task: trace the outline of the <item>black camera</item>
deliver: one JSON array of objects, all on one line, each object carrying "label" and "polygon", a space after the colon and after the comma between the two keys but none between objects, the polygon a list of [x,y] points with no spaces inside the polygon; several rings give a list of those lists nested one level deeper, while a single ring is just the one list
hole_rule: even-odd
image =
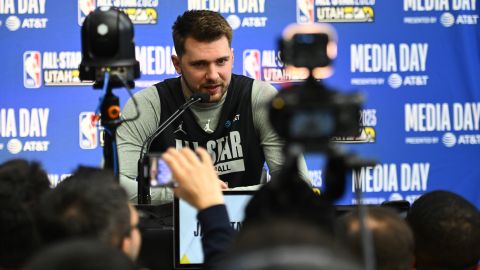
[{"label": "black camera", "polygon": [[344,94],[327,87],[315,77],[316,69],[328,67],[331,63],[336,54],[336,38],[334,30],[326,25],[293,25],[286,28],[279,46],[281,51],[282,59],[285,64],[300,68],[308,68],[309,76],[303,83],[297,84],[281,89],[270,105],[270,120],[279,135],[289,142],[299,143],[310,149],[321,151],[325,150],[331,138],[335,136],[358,136],[360,128],[359,121],[363,96],[359,93]]},{"label": "black camera", "polygon": [[111,87],[124,87],[126,83],[130,88],[134,88],[134,79],[139,78],[140,74],[139,62],[135,59],[134,32],[133,25],[129,18],[124,12],[112,7],[99,7],[86,17],[81,29],[82,41],[82,60],[79,68],[81,80],[88,80],[95,81],[94,88],[102,88],[104,81],[104,72],[108,70],[113,75],[109,82]]}]

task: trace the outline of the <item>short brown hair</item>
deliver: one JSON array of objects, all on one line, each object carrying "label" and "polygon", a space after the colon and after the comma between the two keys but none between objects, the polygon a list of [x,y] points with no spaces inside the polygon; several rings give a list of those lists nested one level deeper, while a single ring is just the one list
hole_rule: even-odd
[{"label": "short brown hair", "polygon": [[230,47],[231,47],[232,35],[232,29],[226,20],[217,12],[206,10],[192,10],[184,12],[182,16],[178,16],[172,27],[172,35],[177,56],[181,57],[185,52],[185,41],[189,36],[198,41],[206,42],[215,41],[225,36],[227,39]]}]

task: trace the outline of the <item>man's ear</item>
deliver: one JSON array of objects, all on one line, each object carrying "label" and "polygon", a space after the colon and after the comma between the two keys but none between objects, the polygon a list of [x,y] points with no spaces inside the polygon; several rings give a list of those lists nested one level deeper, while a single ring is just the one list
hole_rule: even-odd
[{"label": "man's ear", "polygon": [[128,255],[129,257],[132,249],[132,244],[133,246],[132,240],[130,236],[127,236],[123,238],[120,246],[123,253]]},{"label": "man's ear", "polygon": [[172,55],[171,58],[173,64],[177,73],[180,74],[182,74],[182,71],[180,65],[180,58],[176,55]]},{"label": "man's ear", "polygon": [[235,49],[231,48],[231,53],[232,65],[233,67],[234,61],[234,50]]}]

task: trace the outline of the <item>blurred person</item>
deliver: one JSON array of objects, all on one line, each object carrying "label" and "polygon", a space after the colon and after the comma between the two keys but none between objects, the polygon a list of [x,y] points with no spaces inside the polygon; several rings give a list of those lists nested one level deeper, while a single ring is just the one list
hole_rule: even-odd
[{"label": "blurred person", "polygon": [[359,262],[350,254],[346,248],[334,241],[333,235],[328,232],[317,227],[306,220],[296,219],[288,219],[282,217],[278,218],[273,218],[261,223],[251,224],[242,228],[234,241],[231,248],[222,260],[213,269],[248,270],[281,270],[285,269],[306,270],[314,269],[321,270],[329,270],[333,269],[342,270],[350,270],[361,269]]},{"label": "blurred person", "polygon": [[310,186],[305,182],[297,172],[297,168],[291,168],[273,177],[271,181],[260,188],[255,194],[246,206],[243,227],[254,226],[275,219],[281,218],[287,220],[294,220],[314,226],[319,230],[322,230],[329,234],[333,233],[333,227],[335,212],[332,204],[319,194],[314,192]]},{"label": "blurred person", "polygon": [[184,148],[178,151],[174,148],[170,148],[163,154],[163,158],[172,171],[177,186],[172,190],[178,198],[182,199],[198,210],[197,218],[202,228],[203,235],[201,239],[204,256],[204,268],[208,269],[214,266],[223,258],[224,252],[231,244],[235,233],[233,229],[230,225],[230,221],[225,204],[221,186],[218,181],[218,176],[215,170],[210,156],[206,150],[202,148],[197,148],[194,153],[190,148]]},{"label": "blurred person", "polygon": [[125,190],[119,185],[111,172],[94,168],[80,167],[74,174],[63,181],[55,188],[44,196],[37,210],[37,219],[41,236],[46,245],[66,239],[79,238],[93,238],[110,245],[118,248],[128,255],[134,261],[138,256],[141,244],[141,236],[138,227],[139,218],[136,209],[129,203]]},{"label": "blurred person", "polygon": [[[408,225],[399,215],[394,209],[383,207],[372,207],[367,209],[366,213],[365,222],[366,229],[370,230],[372,235],[374,255],[375,255],[375,264],[378,270],[408,270],[413,269],[414,245],[413,234]],[[363,257],[362,236],[360,226],[359,212],[355,210],[347,213],[339,219],[338,225],[337,229],[340,237],[350,249],[359,258]]]},{"label": "blurred person", "polygon": [[13,159],[0,164],[0,197],[5,196],[9,197],[12,196],[16,196],[24,204],[28,207],[35,205],[39,202],[39,199],[42,194],[49,190],[50,184],[47,173],[43,169],[39,162],[29,161],[22,159]]},{"label": "blurred person", "polygon": [[480,259],[480,212],[474,205],[462,197],[454,193],[447,191],[433,191],[424,194],[413,203],[407,215],[407,221],[413,232],[415,240],[415,260],[416,268],[420,270],[428,269],[453,270],[459,270],[476,269],[478,263]]},{"label": "blurred person", "polygon": [[[260,183],[265,160],[272,175],[279,171],[283,162],[283,143],[271,127],[268,117],[267,103],[277,94],[276,89],[268,83],[240,75],[232,74],[234,59],[232,48],[232,29],[226,20],[217,12],[205,10],[190,10],[177,17],[172,28],[172,33],[176,54],[172,56],[172,63],[180,77],[166,80],[136,93],[135,97],[140,109],[140,115],[137,120],[123,123],[117,130],[117,136],[121,182],[127,189],[131,200],[136,200],[137,184],[134,180],[137,175],[137,163],[142,145],[149,136],[170,116],[195,93],[206,93],[209,97],[209,103],[195,104],[152,142],[150,152],[164,152],[169,147],[181,148],[187,146],[194,148],[200,146],[206,148],[210,154],[219,174],[219,178],[232,188],[249,186],[253,188]],[[173,198],[168,188],[152,189],[152,201],[168,201]],[[130,118],[137,113],[133,101],[129,100],[123,110],[123,118]],[[306,165],[301,157],[301,172],[304,179],[308,179]]]},{"label": "blurred person", "polygon": [[37,230],[32,215],[31,208],[38,203],[41,195],[49,190],[50,184],[47,174],[38,162],[33,162],[22,159],[13,159],[0,164],[0,269],[19,269],[26,261],[39,247],[39,240]]},{"label": "blurred person", "polygon": [[[256,194],[252,200],[258,196],[267,196],[267,201],[270,197],[273,202],[265,207],[261,207],[260,211],[250,215],[251,219],[258,216],[259,222],[250,221],[249,226],[242,226],[241,235],[243,230],[247,231],[236,246],[235,252],[229,254],[228,257],[246,250],[258,250],[264,248],[299,246],[307,248],[311,246],[322,249],[332,243],[326,241],[328,233],[324,228],[331,227],[321,222],[329,223],[330,217],[328,211],[321,213],[325,209],[322,204],[316,204],[312,199],[317,199],[308,185],[298,178],[292,179],[294,189],[283,191],[278,197],[268,193],[277,191],[278,186],[272,189],[267,188],[275,183],[285,188],[293,186],[287,182],[273,181],[262,187]],[[218,183],[218,178],[210,156],[204,148],[197,148],[194,152],[188,148],[184,148],[178,151],[172,147],[163,154],[163,158],[170,168],[177,183],[173,191],[176,196],[184,200],[198,210],[197,218],[202,228],[202,246],[204,253],[204,268],[209,269],[220,267],[222,261],[228,261],[226,252],[232,245],[235,233],[229,222],[229,217],[225,206],[221,187]],[[249,203],[248,207],[255,207],[266,200],[259,199],[253,206]],[[283,215],[281,209],[272,212],[275,206],[286,207]],[[333,251],[327,248],[327,253],[331,255]],[[223,269],[229,269],[231,265],[227,263],[228,267]],[[326,217],[318,217],[325,213]],[[306,210],[299,209],[306,206]],[[266,190],[263,194],[260,190]]]},{"label": "blurred person", "polygon": [[63,270],[67,269],[72,270],[135,270],[139,269],[130,258],[116,248],[107,245],[97,240],[83,240],[69,240],[55,244],[43,250],[33,257],[33,258],[23,270]]},{"label": "blurred person", "polygon": [[[39,247],[39,242],[38,237],[31,214],[20,201],[17,197],[0,197],[0,270],[10,270],[19,269],[23,266],[30,256],[34,254]],[[2,191],[8,191],[3,189]]]}]

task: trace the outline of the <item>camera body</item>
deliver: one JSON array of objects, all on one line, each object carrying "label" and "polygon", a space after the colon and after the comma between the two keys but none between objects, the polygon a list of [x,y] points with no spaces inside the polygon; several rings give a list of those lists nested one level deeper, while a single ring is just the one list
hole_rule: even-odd
[{"label": "camera body", "polygon": [[329,41],[329,36],[325,33],[296,33],[288,40],[282,39],[279,44],[280,51],[282,52],[282,59],[284,63],[287,63],[297,67],[305,67],[311,69],[318,67],[328,66],[332,60],[327,54],[327,45]]},{"label": "camera body", "polygon": [[336,55],[336,36],[333,28],[325,24],[317,24],[315,25],[292,25],[286,28],[279,46],[281,50],[282,59],[285,64],[302,68],[306,68],[310,71],[309,76],[303,83],[297,84],[281,89],[270,105],[270,120],[277,133],[289,143],[299,143],[312,150],[325,151],[331,138],[335,136],[358,136],[360,129],[359,121],[363,98],[360,93],[352,93],[346,94],[330,89],[313,76],[315,68],[328,67]]},{"label": "camera body", "polygon": [[359,124],[362,96],[356,93],[348,94],[343,94],[328,90],[322,85],[314,81],[309,80],[304,85],[296,85],[282,89],[279,93],[272,101],[270,111],[270,121],[275,128],[278,134],[289,142],[300,143],[313,150],[323,151],[333,136],[358,136],[360,128]]},{"label": "camera body", "polygon": [[104,72],[108,70],[113,75],[110,81],[110,87],[124,87],[126,83],[130,88],[134,88],[134,79],[139,78],[140,74],[139,62],[135,59],[134,32],[133,25],[130,19],[124,12],[112,7],[99,7],[86,17],[81,29],[82,45],[82,60],[79,66],[80,75],[80,79],[94,81],[94,88],[103,88]]}]

